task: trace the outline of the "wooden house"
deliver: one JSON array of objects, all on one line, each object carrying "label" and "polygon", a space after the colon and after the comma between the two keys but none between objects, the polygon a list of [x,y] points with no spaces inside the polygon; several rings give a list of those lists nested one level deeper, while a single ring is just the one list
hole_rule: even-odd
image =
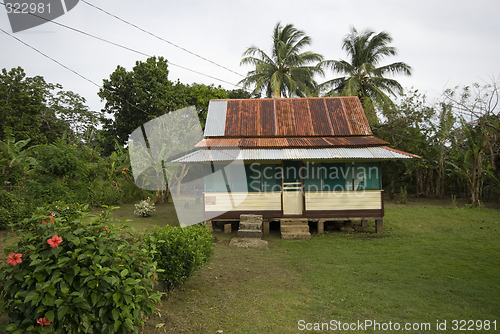
[{"label": "wooden house", "polygon": [[[382,219],[384,215],[384,206],[380,164],[383,160],[416,158],[415,155],[389,148],[387,143],[373,135],[358,97],[326,97],[322,98],[297,98],[214,100],[210,101],[203,140],[196,145],[198,150],[179,160],[186,162],[212,164],[212,168],[230,159],[243,161],[246,176],[237,175],[229,169],[226,174],[226,184],[219,184],[206,180],[203,195],[204,211],[216,220],[238,220],[242,214],[259,214],[266,221],[289,219],[318,222],[318,231],[322,233],[324,221],[347,220],[375,220],[377,232],[382,232]],[[237,149],[237,153],[230,158],[216,152],[223,149],[228,150]],[[238,205],[233,204],[238,199]]]}]

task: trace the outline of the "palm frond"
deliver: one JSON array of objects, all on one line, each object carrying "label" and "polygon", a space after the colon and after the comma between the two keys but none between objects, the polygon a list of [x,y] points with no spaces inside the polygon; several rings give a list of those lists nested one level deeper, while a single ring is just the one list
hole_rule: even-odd
[{"label": "palm frond", "polygon": [[241,65],[250,65],[255,66],[255,70],[249,71],[246,78],[239,82],[248,87],[255,85],[254,92],[265,90],[268,96],[272,95],[277,96],[286,96],[294,94],[301,96],[305,95],[317,90],[317,84],[314,80],[314,74],[324,75],[323,68],[317,64],[324,60],[322,56],[316,53],[309,51],[302,52],[303,48],[310,45],[311,41],[310,37],[290,24],[284,26],[279,22],[273,29],[271,56],[256,46],[249,47],[243,54],[244,58],[240,62]]},{"label": "palm frond", "polygon": [[347,79],[342,90],[342,95],[347,96],[358,96],[359,94],[361,85],[357,77],[352,77],[348,79]]},{"label": "palm frond", "polygon": [[382,76],[388,73],[393,74],[391,75],[398,74],[411,75],[412,67],[407,64],[403,62],[398,62],[379,67],[375,69],[374,74],[378,76]]},{"label": "palm frond", "polygon": [[394,96],[398,96],[393,92],[396,91],[400,94],[403,92],[403,88],[399,83],[399,82],[393,79],[386,78],[380,77],[373,77],[371,78],[370,79],[370,83],[374,86],[376,86],[390,93]]}]

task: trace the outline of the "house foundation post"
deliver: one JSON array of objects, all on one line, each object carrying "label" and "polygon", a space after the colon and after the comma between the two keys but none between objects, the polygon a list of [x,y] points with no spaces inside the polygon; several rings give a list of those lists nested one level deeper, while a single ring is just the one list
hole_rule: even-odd
[{"label": "house foundation post", "polygon": [[263,220],[262,225],[262,231],[263,235],[269,235],[270,231],[270,224],[268,220]]},{"label": "house foundation post", "polygon": [[322,219],[318,220],[317,227],[317,233],[319,234],[323,234],[324,232],[324,220],[320,220]]},{"label": "house foundation post", "polygon": [[227,223],[225,224],[224,225],[224,233],[229,234],[232,232],[232,227],[231,223]]}]

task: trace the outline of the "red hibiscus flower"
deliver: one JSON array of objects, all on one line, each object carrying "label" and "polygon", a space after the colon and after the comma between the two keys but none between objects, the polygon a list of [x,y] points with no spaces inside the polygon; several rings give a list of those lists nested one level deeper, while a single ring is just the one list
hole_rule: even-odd
[{"label": "red hibiscus flower", "polygon": [[58,247],[59,245],[63,240],[63,238],[59,237],[56,235],[55,234],[52,238],[47,240],[47,243],[51,246],[49,247],[55,248],[53,247]]},{"label": "red hibiscus flower", "polygon": [[42,224],[47,225],[47,223],[44,219],[44,221],[42,221]]},{"label": "red hibiscus flower", "polygon": [[41,318],[40,317],[37,321],[37,323],[41,325],[42,327],[46,325],[50,325],[51,321],[50,321],[45,317]]},{"label": "red hibiscus flower", "polygon": [[14,253],[10,253],[7,260],[7,263],[13,265],[11,266],[15,266],[19,263],[22,263],[21,256],[22,258],[22,254],[18,253],[19,254]]}]

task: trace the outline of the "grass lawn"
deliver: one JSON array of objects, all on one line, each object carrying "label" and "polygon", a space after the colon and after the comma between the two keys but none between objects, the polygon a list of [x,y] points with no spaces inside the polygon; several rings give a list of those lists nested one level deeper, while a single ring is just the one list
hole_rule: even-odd
[{"label": "grass lawn", "polygon": [[[373,227],[368,233],[330,233],[313,236],[311,240],[280,240],[277,234],[268,236],[269,250],[238,249],[227,246],[232,236],[217,232],[214,258],[192,278],[165,298],[159,312],[148,320],[144,333],[337,333],[347,332],[381,333],[386,331],[368,328],[364,331],[311,331],[298,329],[298,321],[303,319],[305,323],[321,323],[336,320],[347,322],[371,320],[381,323],[431,323],[431,330],[400,331],[400,333],[436,333],[436,321],[447,321],[447,330],[438,333],[460,333],[451,330],[452,320],[496,320],[497,332],[500,332],[500,211],[491,209],[452,208],[448,205],[435,205],[431,202],[419,202],[404,206],[387,203],[383,236],[373,234]],[[129,224],[141,231],[176,222],[175,213],[171,205],[157,208],[157,215],[150,218],[138,218]],[[113,214],[118,218],[133,218],[133,205],[124,205]],[[482,330],[473,333],[496,333]]]},{"label": "grass lawn", "polygon": [[[126,224],[140,232],[148,231],[152,231],[154,228],[166,225],[178,226],[179,225],[175,209],[172,204],[157,204],[155,212],[151,217],[139,217],[134,214],[134,204],[121,204],[118,209],[114,210],[112,215],[117,221],[131,220],[126,222]],[[98,208],[91,210],[91,213],[97,215],[103,210]]]},{"label": "grass lawn", "polygon": [[[311,240],[282,240],[275,236],[268,237],[269,250],[243,250],[228,247],[230,237],[218,232],[214,259],[194,277],[170,295],[161,309],[161,317],[153,316],[144,333],[260,333],[297,333],[318,332],[298,329],[298,321],[303,320],[307,323],[338,321],[349,322],[372,320],[379,322],[430,323],[432,331],[409,331],[413,333],[435,333],[436,320],[447,320],[448,330],[440,333],[451,333],[452,319],[497,320],[497,332],[500,326],[500,212],[496,210],[442,207],[422,204],[403,206],[389,204],[386,211],[383,238],[373,233],[331,233],[319,236],[315,234]],[[388,332],[368,328],[363,333]]]}]

